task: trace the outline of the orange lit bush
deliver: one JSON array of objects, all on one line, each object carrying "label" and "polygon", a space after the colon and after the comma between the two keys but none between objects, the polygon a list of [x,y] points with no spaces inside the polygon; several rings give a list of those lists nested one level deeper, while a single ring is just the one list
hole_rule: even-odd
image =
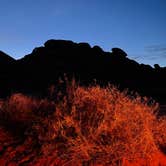
[{"label": "orange lit bush", "polygon": [[40,166],[121,166],[142,165],[153,166],[166,165],[166,159],[164,152],[166,145],[166,117],[157,115],[158,106],[155,102],[150,102],[145,98],[128,96],[126,92],[121,92],[113,86],[109,86],[103,89],[99,86],[83,87],[71,84],[66,87],[66,95],[61,99],[56,97],[54,101],[46,99],[36,99],[19,94],[12,95],[9,99],[0,102],[0,166],[13,166],[17,165]]}]

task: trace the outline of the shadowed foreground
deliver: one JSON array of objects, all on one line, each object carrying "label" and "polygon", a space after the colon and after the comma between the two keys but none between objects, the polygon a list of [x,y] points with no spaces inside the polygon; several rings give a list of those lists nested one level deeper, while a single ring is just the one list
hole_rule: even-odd
[{"label": "shadowed foreground", "polygon": [[166,157],[164,154],[166,146],[166,116],[159,117],[157,114],[158,105],[145,98],[128,96],[126,92],[120,92],[114,87],[110,86],[106,88],[102,88],[96,85],[89,87],[82,87],[72,84],[66,87],[66,95],[64,96],[59,92],[54,99],[53,88],[51,94],[51,99],[36,99],[19,94],[15,94],[6,100],[1,102],[0,107],[0,166],[13,166],[17,165],[24,166],[107,166],[124,166],[135,165],[162,166],[166,165]]}]

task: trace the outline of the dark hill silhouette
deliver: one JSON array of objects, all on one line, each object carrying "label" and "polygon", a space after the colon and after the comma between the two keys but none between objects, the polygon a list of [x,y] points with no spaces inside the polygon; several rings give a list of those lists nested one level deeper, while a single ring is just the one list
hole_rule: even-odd
[{"label": "dark hill silhouette", "polygon": [[[5,53],[1,51],[0,52],[0,69],[2,70],[6,70],[7,69],[7,66],[5,65],[10,65],[14,63],[15,63],[16,60],[11,57]],[[6,66],[6,69],[5,68]]]},{"label": "dark hill silhouette", "polygon": [[8,94],[9,94],[10,90],[11,92],[12,83],[11,85],[12,74],[11,74],[13,70],[14,66],[16,62],[17,61],[5,53],[1,51],[0,52],[0,97],[2,97]]},{"label": "dark hill silhouette", "polygon": [[120,89],[127,88],[138,92],[143,95],[151,96],[158,101],[162,102],[166,102],[166,68],[162,68],[157,64],[153,69],[151,66],[137,63],[137,62],[128,58],[126,53],[119,48],[113,48],[111,52],[105,52],[98,46],[91,47],[88,43],[75,43],[71,41],[61,40],[48,40],[42,47],[38,47],[33,50],[32,53],[18,60],[13,59],[0,52],[0,61],[1,71],[0,80],[0,96],[3,97],[7,96],[15,92],[22,92],[27,94],[34,95],[45,96],[48,88],[51,84],[56,84],[59,78],[63,78],[65,72],[69,78],[75,77],[82,84],[88,84],[94,82],[94,79],[96,79],[98,83],[104,85],[109,82],[118,85]]}]

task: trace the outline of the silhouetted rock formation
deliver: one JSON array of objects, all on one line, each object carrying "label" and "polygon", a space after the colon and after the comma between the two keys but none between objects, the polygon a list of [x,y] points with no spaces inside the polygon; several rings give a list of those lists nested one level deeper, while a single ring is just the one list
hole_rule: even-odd
[{"label": "silhouetted rock formation", "polygon": [[99,84],[104,85],[109,82],[118,85],[120,89],[127,88],[138,92],[143,95],[151,96],[161,102],[166,102],[166,68],[159,67],[159,65],[155,65],[154,68],[148,65],[140,64],[135,61],[128,58],[126,53],[122,50],[118,48],[113,48],[111,52],[105,52],[98,46],[91,47],[88,43],[75,43],[71,41],[61,40],[49,40],[43,44],[44,46],[35,48],[31,54],[27,55],[21,59],[15,60],[12,58],[1,52],[0,53],[0,96],[3,97],[15,92],[21,92],[33,95],[38,95],[42,96],[46,94],[48,87],[53,84],[56,84],[59,78],[63,78],[64,73],[70,78],[75,77],[78,82],[79,80],[81,84],[87,84],[91,83],[96,79]]},{"label": "silhouetted rock formation", "polygon": [[13,77],[12,76],[12,71],[14,74],[13,68],[16,62],[16,60],[11,57],[3,52],[1,50],[0,53],[0,96],[5,96],[11,92],[11,90],[12,86],[11,81]]},{"label": "silhouetted rock formation", "polygon": [[[15,59],[14,59],[8,55],[1,51],[0,52],[0,73],[2,73],[9,70],[10,65],[11,65],[15,63]],[[0,76],[1,78],[1,74]]]},{"label": "silhouetted rock formation", "polygon": [[154,64],[154,68],[157,70],[160,70],[161,68],[158,64]]},{"label": "silhouetted rock formation", "polygon": [[120,56],[125,58],[126,56],[127,58],[127,55],[122,49],[118,48],[112,48],[112,54]]}]

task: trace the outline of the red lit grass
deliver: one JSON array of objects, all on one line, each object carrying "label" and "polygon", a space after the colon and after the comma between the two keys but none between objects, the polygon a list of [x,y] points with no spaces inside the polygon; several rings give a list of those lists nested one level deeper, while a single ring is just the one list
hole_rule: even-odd
[{"label": "red lit grass", "polygon": [[128,96],[126,92],[121,92],[112,86],[105,88],[98,86],[84,87],[73,85],[69,85],[65,96],[61,100],[57,98],[53,101],[45,99],[36,99],[19,94],[15,94],[5,101],[1,101],[0,108],[0,166],[7,166],[23,165],[34,166],[118,166],[145,166],[162,166],[166,165],[166,158],[163,152],[166,147],[166,117],[157,115],[158,104],[154,103],[149,104],[148,99],[139,97],[134,97]]}]

